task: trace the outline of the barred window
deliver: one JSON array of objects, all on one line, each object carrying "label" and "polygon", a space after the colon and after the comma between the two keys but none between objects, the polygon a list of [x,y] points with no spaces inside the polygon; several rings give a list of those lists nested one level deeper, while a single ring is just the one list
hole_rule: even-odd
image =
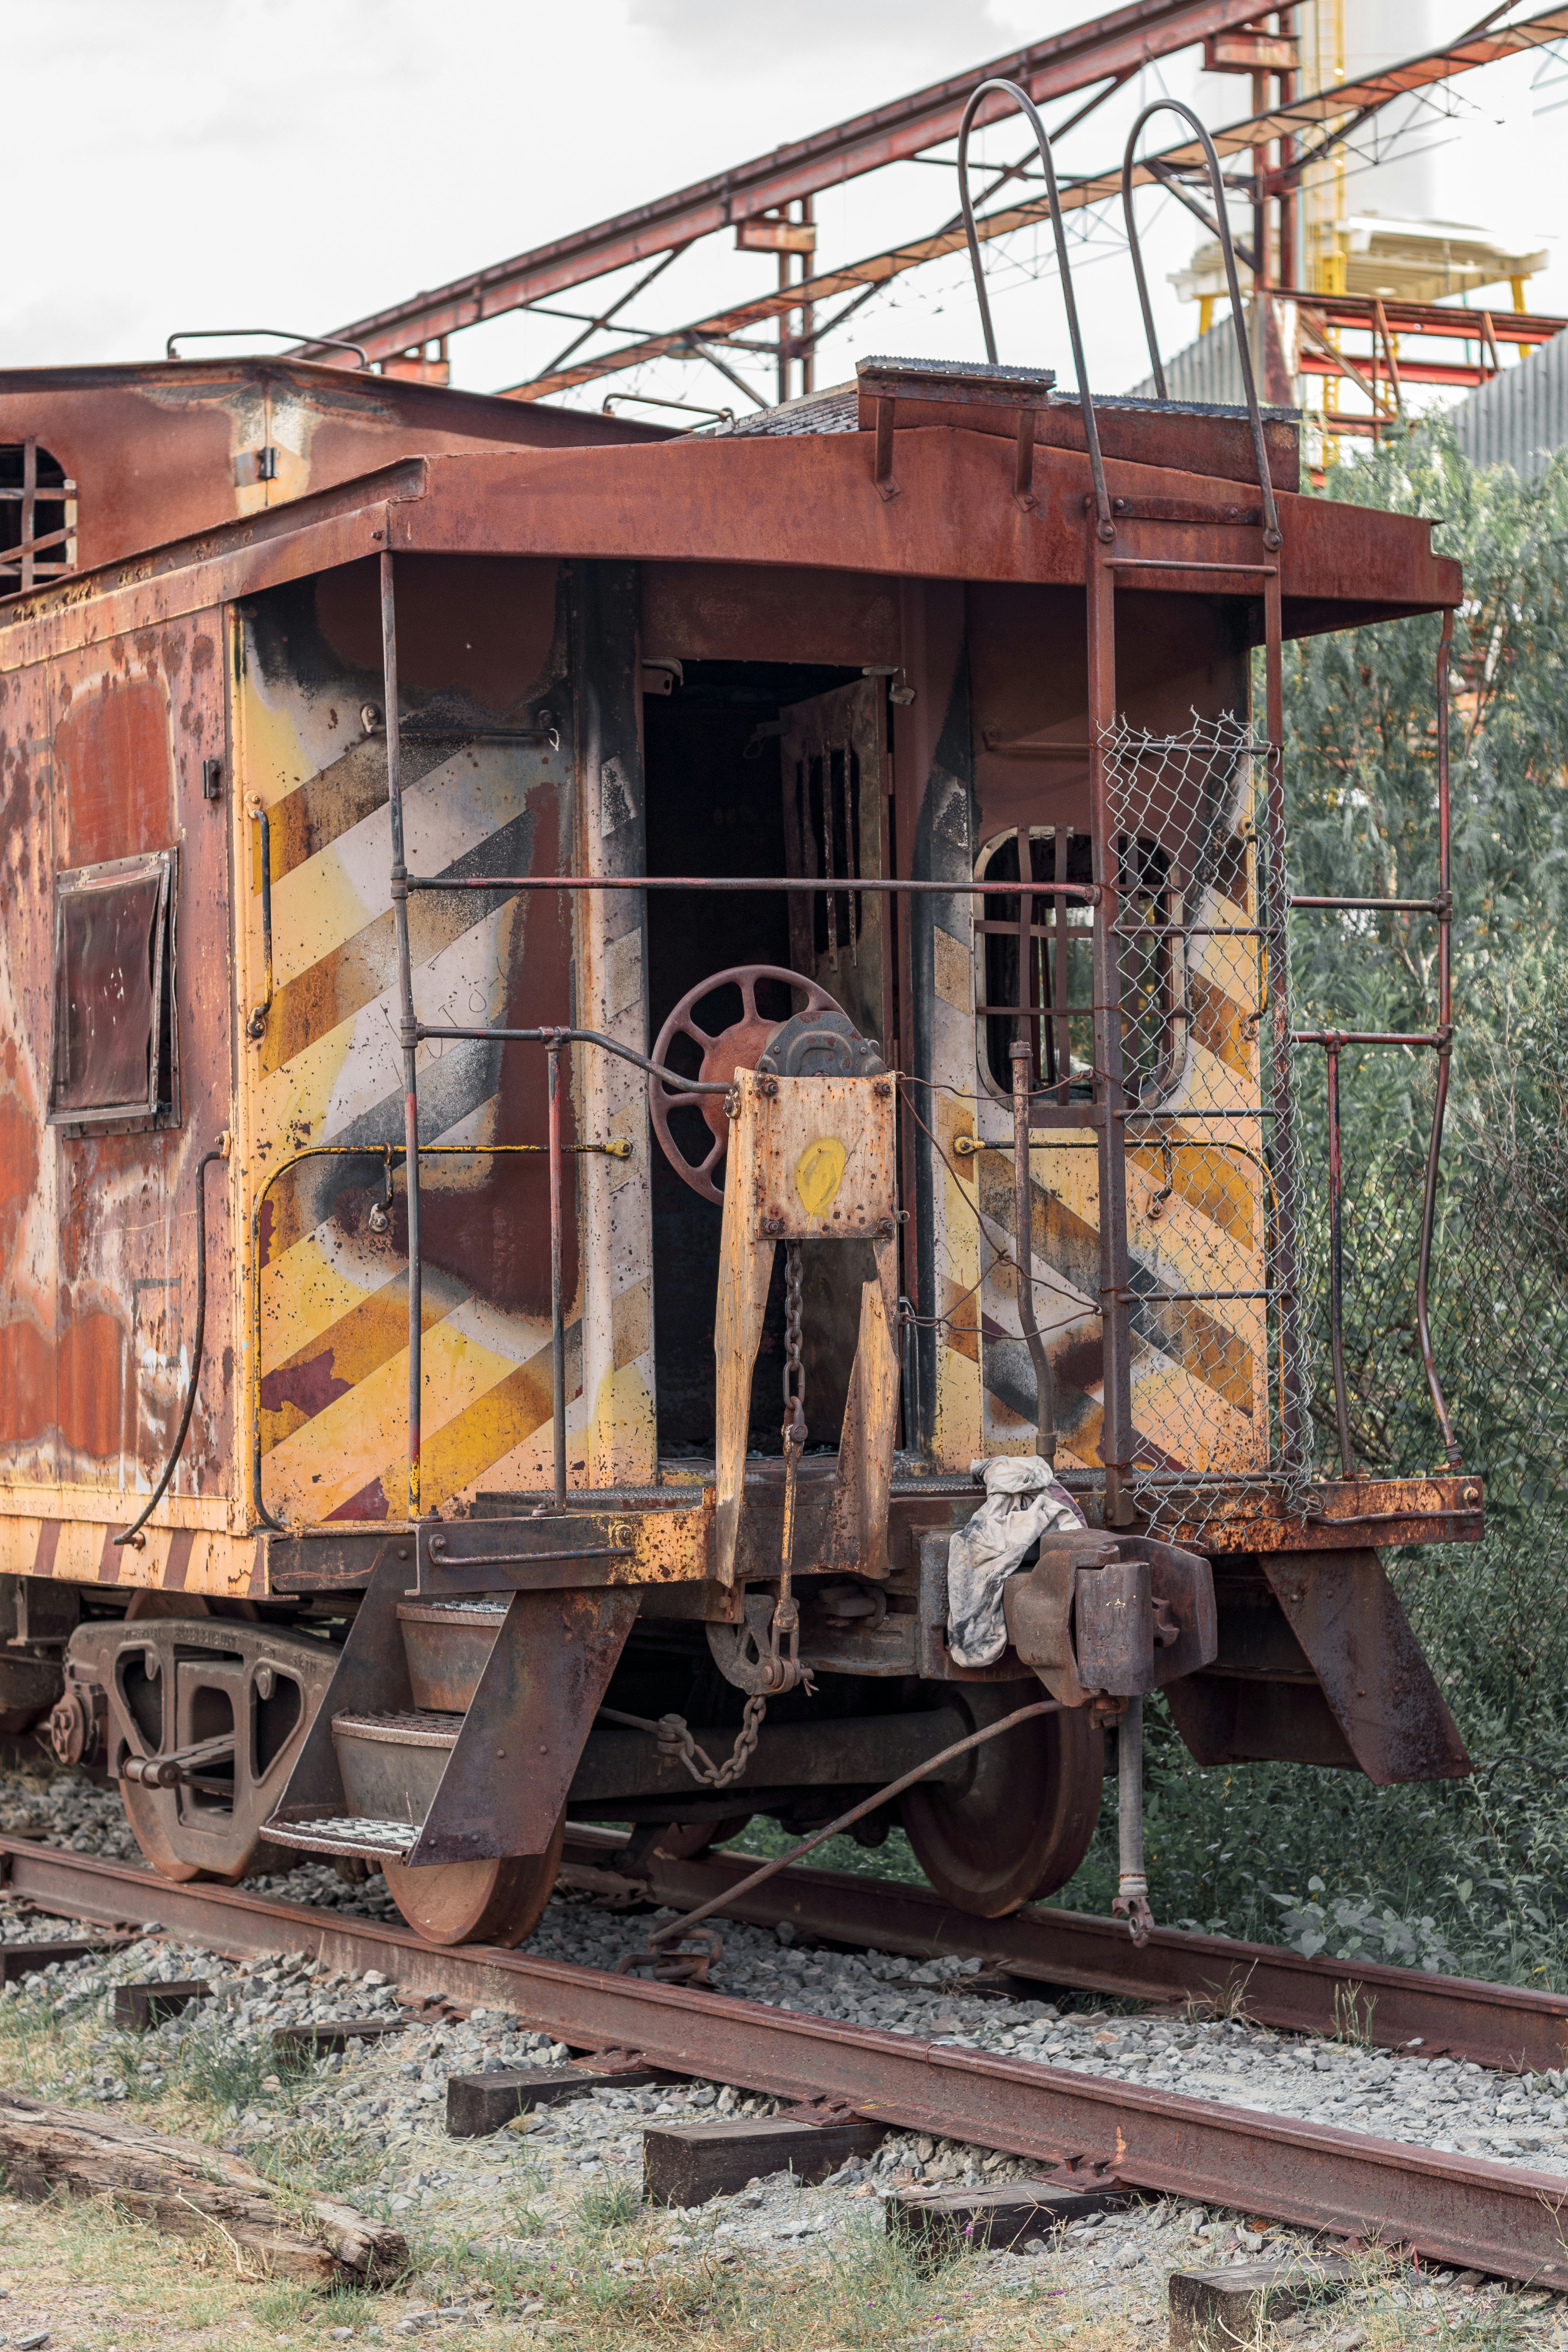
[{"label": "barred window", "polygon": [[16,444],[0,444],[0,596],[24,592],[76,567],[77,496],[75,482],[68,478],[60,464],[33,439]]},{"label": "barred window", "polygon": [[[1092,908],[1081,902],[1021,894],[977,900],[975,976],[979,1058],[982,1077],[995,1093],[1012,1095],[1010,1048],[1016,1041],[1031,1046],[1031,1090],[1054,1087],[1060,1100],[1089,1098],[1092,1069]],[[1091,838],[1065,826],[1020,826],[988,841],[976,862],[976,879],[992,882],[1022,878],[1026,857],[1028,879],[1089,883],[1092,878]]]},{"label": "barred window", "polygon": [[[1022,1040],[1031,1046],[1031,1091],[1054,1090],[1059,1102],[1089,1100],[1093,1090],[1093,908],[1084,902],[1023,893],[977,901],[975,974],[978,1056],[982,1078],[994,1092],[1011,1097],[1011,1045]],[[1121,901],[1118,928],[1122,1004],[1123,1083],[1130,1099],[1146,1101],[1158,1097],[1173,1063],[1179,1009],[1175,1002],[1177,961],[1171,952],[1176,908],[1169,885],[1169,857],[1159,843],[1140,838],[1118,842]],[[1091,836],[1065,826],[1018,826],[987,842],[976,864],[977,880],[1022,879],[1021,858],[1027,857],[1027,879],[1088,885],[1093,879]]]}]

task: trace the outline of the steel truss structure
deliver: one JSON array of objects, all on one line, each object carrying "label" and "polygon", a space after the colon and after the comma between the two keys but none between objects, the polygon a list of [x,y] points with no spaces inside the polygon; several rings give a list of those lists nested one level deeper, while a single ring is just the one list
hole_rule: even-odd
[{"label": "steel truss structure", "polygon": [[[1148,65],[1203,42],[1211,65],[1237,70],[1253,51],[1254,112],[1213,134],[1229,190],[1251,205],[1251,247],[1237,240],[1259,290],[1294,294],[1295,209],[1304,175],[1398,99],[1435,90],[1474,69],[1568,37],[1568,5],[1536,9],[1510,25],[1495,6],[1462,38],[1382,71],[1302,94],[1290,67],[1292,8],[1260,11],[1248,0],[1139,0],[1110,14],[660,198],[350,322],[295,355],[326,358],[333,342],[361,346],[368,362],[394,373],[443,373],[451,336],[511,312],[566,318],[578,331],[543,371],[507,389],[517,400],[543,401],[670,356],[702,356],[755,402],[726,354],[766,352],[777,360],[779,400],[813,389],[814,358],[823,341],[899,276],[961,251],[966,236],[959,215],[932,232],[831,269],[816,269],[812,200],[820,191],[903,161],[931,159],[956,137],[966,96],[982,79],[1015,82],[1037,106],[1089,90],[1089,100],[1052,131],[1058,139]],[[1497,370],[1499,335],[1489,315],[1477,314],[1476,352],[1453,362],[1401,363],[1395,339],[1441,333],[1441,324],[1403,314],[1442,306],[1363,304],[1343,298],[1310,306],[1301,371],[1338,376],[1367,392],[1376,423],[1400,410],[1403,382],[1477,383]],[[779,284],[751,299],[595,352],[584,349],[698,241],[731,229],[743,248],[778,254]],[[1167,188],[1213,232],[1213,215],[1192,190],[1205,179],[1200,142],[1188,139],[1139,161],[1133,184]],[[985,243],[1049,221],[1050,205],[1043,190],[982,212],[975,233]],[[1064,213],[1105,205],[1121,192],[1115,168],[1060,184]],[[555,298],[643,263],[643,274],[584,311],[559,311]],[[1551,339],[1562,320],[1510,318],[1503,334],[1521,347]],[[1373,337],[1371,360],[1345,360],[1339,348],[1343,328],[1363,328]],[[987,198],[1009,183],[1039,179],[1027,159],[997,168]],[[976,120],[993,123],[1016,111],[1015,100],[995,92]],[[1266,363],[1264,396],[1289,396]],[[791,275],[795,253],[806,275]]]}]

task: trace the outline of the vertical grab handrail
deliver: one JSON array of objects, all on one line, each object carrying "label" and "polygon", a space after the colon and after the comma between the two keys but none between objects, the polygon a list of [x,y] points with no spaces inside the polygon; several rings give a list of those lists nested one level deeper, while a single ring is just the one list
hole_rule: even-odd
[{"label": "vertical grab handrail", "polygon": [[394,911],[398,977],[399,1032],[404,1070],[405,1180],[408,1274],[408,1516],[412,1522],[421,1517],[422,1295],[418,1112],[416,1063],[418,1027],[413,995],[401,769],[395,602],[393,555],[384,547],[380,560],[380,594],[387,782],[392,857],[390,893]]},{"label": "vertical grab handrail", "polygon": [[1163,110],[1176,113],[1193,129],[1202,146],[1213,196],[1265,515],[1265,546],[1273,551],[1283,543],[1267,454],[1251,353],[1244,320],[1234,246],[1227,216],[1223,176],[1212,139],[1199,117],[1181,100],[1162,97],[1144,109],[1131,129],[1124,154],[1121,186],[1124,216],[1146,336],[1159,399],[1163,403],[1169,396],[1153,320],[1133,206],[1132,174],[1136,144],[1148,121]]},{"label": "vertical grab handrail", "polygon": [[967,101],[960,126],[957,165],[963,215],[989,362],[998,364],[998,353],[985,285],[968,174],[968,146],[974,118],[983,100],[992,93],[1007,95],[1028,120],[1043,166],[1094,489],[1099,540],[1109,543],[1115,534],[1089,382],[1053,160],[1047,133],[1033,101],[1020,86],[1007,79],[991,79],[980,83]]},{"label": "vertical grab handrail", "polygon": [[1439,829],[1437,1066],[1426,1179],[1417,1272],[1416,1311],[1418,1338],[1431,1400],[1449,1468],[1458,1467],[1460,1453],[1440,1381],[1429,1326],[1429,1281],[1438,1177],[1452,1046],[1451,969],[1452,895],[1449,750],[1449,667],[1454,611],[1445,611],[1439,642],[1436,681],[1437,729],[1436,751]]}]

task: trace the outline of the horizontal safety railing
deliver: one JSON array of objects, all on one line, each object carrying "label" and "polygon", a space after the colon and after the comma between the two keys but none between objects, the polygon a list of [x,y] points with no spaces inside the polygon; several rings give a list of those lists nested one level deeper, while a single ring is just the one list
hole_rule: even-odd
[{"label": "horizontal safety railing", "polygon": [[1429,1280],[1439,1167],[1452,1046],[1451,960],[1452,898],[1449,742],[1449,664],[1454,616],[1445,613],[1439,641],[1436,680],[1438,840],[1438,889],[1431,898],[1408,899],[1303,896],[1291,898],[1293,908],[1334,912],[1370,910],[1425,913],[1438,924],[1437,1020],[1434,1029],[1422,1032],[1305,1030],[1291,1033],[1291,1045],[1322,1047],[1326,1059],[1329,1168],[1331,1349],[1337,1440],[1343,1476],[1352,1480],[1359,1475],[1351,1422],[1344,1358],[1343,1202],[1340,1057],[1347,1048],[1375,1047],[1433,1051],[1437,1060],[1426,1170],[1416,1281],[1416,1327],[1425,1373],[1448,1467],[1458,1469],[1462,1455],[1443,1392],[1430,1330]]}]

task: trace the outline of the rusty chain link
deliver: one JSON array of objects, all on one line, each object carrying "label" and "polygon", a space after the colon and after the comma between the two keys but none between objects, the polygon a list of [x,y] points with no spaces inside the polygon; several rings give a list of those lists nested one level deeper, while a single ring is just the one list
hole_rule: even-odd
[{"label": "rusty chain link", "polygon": [[[811,1693],[811,1676],[798,1664],[799,1606],[793,1591],[798,1466],[806,1444],[807,1427],[804,1407],[805,1379],[803,1357],[802,1262],[800,1243],[792,1240],[785,1244],[785,1343],[783,1381],[784,1410],[782,1435],[784,1467],[784,1491],[778,1598],[770,1622],[767,1678],[771,1688],[780,1692],[800,1685]],[[787,1636],[788,1654],[784,1656],[781,1644]]]},{"label": "rusty chain link", "polygon": [[672,1711],[655,1721],[605,1706],[598,1709],[601,1719],[649,1732],[657,1738],[661,1759],[680,1761],[697,1782],[721,1790],[741,1779],[754,1752],[766,1710],[767,1696],[759,1694],[747,1697],[743,1710],[742,1724],[731,1753],[723,1764],[717,1766],[699,1744],[684,1718]]}]

